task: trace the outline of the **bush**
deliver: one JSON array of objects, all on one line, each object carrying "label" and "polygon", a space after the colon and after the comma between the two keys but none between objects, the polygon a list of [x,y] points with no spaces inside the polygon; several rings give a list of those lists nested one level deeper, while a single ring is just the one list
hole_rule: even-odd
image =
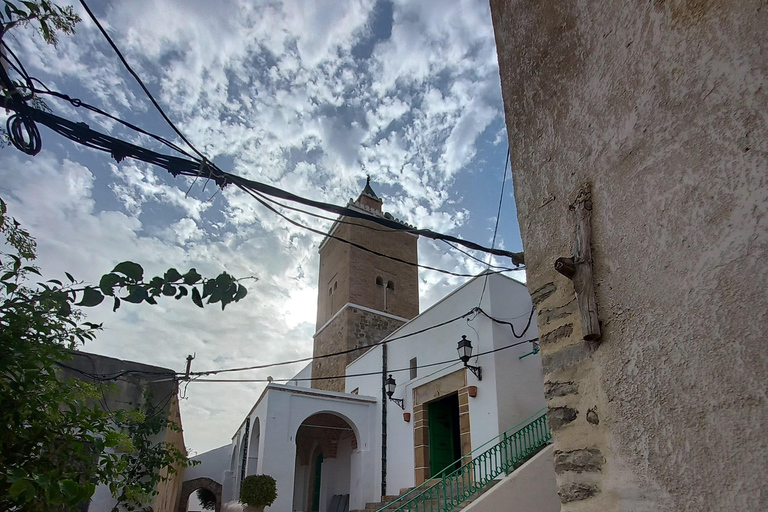
[{"label": "bush", "polygon": [[242,483],[240,493],[240,502],[253,507],[266,506],[270,506],[275,500],[277,496],[276,486],[276,482],[274,478],[268,475],[250,475],[245,478]]},{"label": "bush", "polygon": [[208,489],[204,488],[199,488],[196,493],[199,501],[203,510],[215,510],[216,500],[216,496],[213,492]]}]

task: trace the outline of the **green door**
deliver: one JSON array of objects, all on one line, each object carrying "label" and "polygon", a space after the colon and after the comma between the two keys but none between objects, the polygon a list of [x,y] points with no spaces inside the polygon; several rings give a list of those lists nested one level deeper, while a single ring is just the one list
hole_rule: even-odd
[{"label": "green door", "polygon": [[430,464],[430,472],[433,477],[460,457],[460,443],[458,415],[458,396],[454,394],[443,399],[428,404],[428,421]]},{"label": "green door", "polygon": [[315,466],[314,485],[312,499],[312,511],[318,511],[320,502],[321,479],[321,475],[323,459],[323,455],[321,452],[316,459]]}]

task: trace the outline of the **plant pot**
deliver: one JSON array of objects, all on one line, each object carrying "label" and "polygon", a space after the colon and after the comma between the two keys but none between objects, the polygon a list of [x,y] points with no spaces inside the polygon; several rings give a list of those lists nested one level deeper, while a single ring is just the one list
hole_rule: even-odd
[{"label": "plant pot", "polygon": [[477,390],[478,390],[477,386],[469,386],[468,389],[468,395],[473,398],[477,396]]},{"label": "plant pot", "polygon": [[410,422],[411,417],[411,413],[407,412],[404,412],[403,414],[403,418],[405,422]]}]

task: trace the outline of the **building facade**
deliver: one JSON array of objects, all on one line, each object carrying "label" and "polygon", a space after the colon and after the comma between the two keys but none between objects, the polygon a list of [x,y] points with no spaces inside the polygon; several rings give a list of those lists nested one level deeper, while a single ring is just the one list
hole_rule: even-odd
[{"label": "building facade", "polygon": [[[404,232],[396,232],[367,221],[345,217],[338,220],[332,227],[319,249],[320,263],[319,267],[317,320],[313,354],[319,356],[367,347],[384,337],[418,314],[419,310],[417,236]],[[313,382],[312,387],[335,391],[344,391],[344,378],[326,379],[331,377],[344,375],[346,365],[360,353],[352,352],[340,356],[313,360],[312,376],[327,378]],[[381,200],[371,188],[370,179],[357,200],[349,203],[346,207],[371,215],[392,219],[392,215],[383,213]]]},{"label": "building facade", "polygon": [[[518,211],[530,289],[537,310],[548,403],[555,444],[555,467],[564,511],[681,511],[764,510],[768,487],[764,472],[768,449],[764,428],[768,421],[766,334],[768,327],[768,278],[764,272],[768,243],[768,57],[766,38],[768,9],[762,1],[575,2],[491,0]],[[554,269],[555,258],[573,255],[577,192],[590,189],[592,280],[602,336],[599,341],[585,341],[580,307],[574,297],[574,283]]]},{"label": "building facade", "polygon": [[[485,274],[472,279],[419,315],[416,237],[408,233],[392,233],[341,218],[321,245],[315,359],[285,385],[270,383],[236,431],[231,444],[200,456],[202,464],[189,469],[188,478],[221,479],[223,503],[237,501],[241,480],[250,474],[269,474],[277,480],[278,499],[269,509],[284,512],[363,510],[368,504],[419,484],[448,467],[472,458],[478,449],[498,441],[500,433],[544,412],[541,361],[535,341],[537,331],[531,299],[524,284],[497,274]],[[380,216],[382,203],[368,183],[358,200],[348,206]],[[461,363],[456,345],[463,335],[472,341],[475,355],[470,364],[482,367],[476,375]],[[385,384],[390,373],[397,382],[394,396],[402,401],[402,409],[387,397]],[[336,236],[380,254],[375,254],[332,238]],[[550,504],[556,488],[550,487]],[[346,352],[332,358],[323,355]]]}]

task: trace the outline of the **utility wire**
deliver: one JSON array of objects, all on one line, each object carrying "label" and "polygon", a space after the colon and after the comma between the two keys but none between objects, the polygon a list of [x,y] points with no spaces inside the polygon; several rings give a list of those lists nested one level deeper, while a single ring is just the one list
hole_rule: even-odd
[{"label": "utility wire", "polygon": [[[508,149],[506,155],[505,163],[501,187],[499,202],[497,212],[491,247],[494,248],[496,240],[504,194],[505,183],[506,181],[507,169],[510,159],[510,149],[508,144]],[[478,308],[481,304],[486,290],[488,278],[486,274],[480,298],[478,302]],[[489,255],[486,270],[490,269],[492,259],[492,255]]]},{"label": "utility wire", "polygon": [[474,308],[466,313],[445,321],[413,332],[383,340],[364,347],[360,347],[332,353],[275,363],[271,363],[245,367],[212,370],[197,372],[191,372],[190,375],[203,376],[225,373],[237,372],[271,368],[281,366],[344,355],[356,352],[414,336],[439,328],[475,314],[481,313],[492,321],[498,323],[510,326],[514,337],[518,339],[525,335],[531,324],[534,309],[532,308],[528,321],[522,332],[518,336],[512,323],[504,320],[501,320],[489,315],[480,308]]},{"label": "utility wire", "polygon": [[[265,369],[338,356],[369,349],[395,341],[415,336],[449,324],[474,314],[482,314],[494,322],[510,326],[514,337],[518,339],[525,335],[531,324],[534,309],[530,312],[528,321],[522,332],[518,336],[512,323],[504,320],[498,319],[488,314],[480,308],[473,308],[471,311],[451,319],[413,332],[383,340],[366,346],[332,353],[273,363],[243,367],[219,369],[197,372],[190,372],[189,376],[199,381],[201,377],[226,373]],[[57,365],[101,382],[115,380],[126,375],[159,375],[167,378],[165,379],[152,380],[152,382],[162,382],[166,380],[182,380],[187,374],[179,372],[167,372],[136,370],[127,370],[105,374],[89,373],[57,361]],[[507,347],[477,354],[477,357],[522,344],[528,342],[537,341],[539,337],[529,340],[521,341]],[[344,376],[309,379],[273,379],[280,381],[305,380],[322,380],[345,377]],[[451,360],[444,363],[433,363],[416,367],[423,368],[455,362]],[[267,379],[260,380],[244,380],[241,382],[261,382]],[[393,370],[400,372],[410,368]],[[380,370],[369,374],[381,374]]]},{"label": "utility wire", "polygon": [[474,274],[460,273],[421,264],[385,254],[366,247],[362,245],[316,229],[301,223],[287,216],[270,205],[264,200],[264,196],[258,193],[246,189],[242,189],[250,195],[266,208],[284,219],[291,224],[316,234],[345,243],[351,246],[372,254],[411,266],[439,272],[459,277],[474,277]]},{"label": "utility wire", "polygon": [[[366,224],[362,224],[343,220],[343,216],[335,218],[322,215],[282,203],[265,195],[261,195],[262,199],[282,208],[297,212],[317,218],[341,224],[351,225],[377,232],[391,233],[396,231],[390,228],[377,228]],[[481,259],[445,240],[440,240],[453,249],[476,261],[486,265],[486,261]],[[493,265],[488,264],[488,267],[500,270],[502,272],[526,270],[522,266],[515,268]],[[409,229],[405,229],[401,232],[414,233]]]},{"label": "utility wire", "polygon": [[92,20],[98,28],[117,55],[125,67],[141,87],[145,93],[162,117],[183,141],[203,160],[207,160],[205,156],[199,151],[195,147],[184,135],[169,118],[138,75],[131,67],[128,63],[125,58],[116,45],[84,0],[80,0],[80,2]]},{"label": "utility wire", "polygon": [[419,229],[404,225],[403,223],[356,210],[302,197],[273,186],[225,172],[208,161],[197,162],[178,157],[165,155],[95,131],[90,128],[84,123],[77,123],[44,111],[30,107],[12,98],[2,98],[3,107],[16,111],[24,110],[28,117],[47,126],[64,137],[91,148],[110,153],[119,162],[126,158],[131,158],[164,168],[175,177],[180,175],[185,176],[206,178],[212,180],[221,188],[231,184],[241,189],[260,193],[301,204],[340,215],[369,221],[397,231],[407,231],[426,238],[450,241],[470,249],[510,258],[516,266],[524,264],[523,254],[483,246],[477,243],[425,229]]},{"label": "utility wire", "polygon": [[[250,383],[277,382],[319,381],[335,379],[381,375],[381,370],[376,371],[333,376],[300,378],[272,379],[271,381],[268,379],[211,379],[199,378],[193,382],[209,382]],[[517,342],[510,345],[479,353],[478,357],[506,350],[527,343],[536,342],[540,338],[536,337],[531,339]],[[453,366],[457,363],[455,359],[415,366],[419,369],[443,365]],[[388,369],[386,373],[396,373],[409,371],[414,367],[409,366],[404,368],[392,369]]]},{"label": "utility wire", "polygon": [[213,370],[197,372],[191,372],[190,375],[195,375],[204,376],[225,373],[246,371],[269,368],[316,360],[344,355],[369,349],[373,347],[387,344],[394,341],[411,337],[449,324],[459,320],[473,313],[473,310],[464,314],[443,322],[425,328],[414,332],[379,341],[369,345],[332,353],[313,356],[287,361],[244,367]]}]

